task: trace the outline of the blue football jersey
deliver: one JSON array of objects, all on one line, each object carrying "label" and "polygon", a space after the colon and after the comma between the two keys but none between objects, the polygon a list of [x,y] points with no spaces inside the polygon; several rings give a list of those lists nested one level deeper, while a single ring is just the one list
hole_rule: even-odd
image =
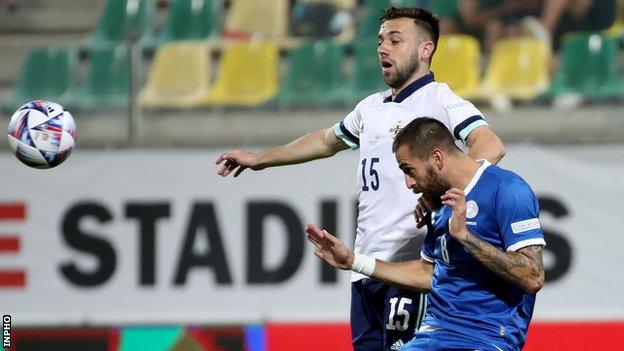
[{"label": "blue football jersey", "polygon": [[[481,264],[462,244],[451,237],[448,226],[452,210],[451,206],[443,206],[434,214],[421,254],[424,259],[435,263],[426,315],[422,323],[432,329],[442,329],[465,335],[469,339],[478,340],[480,344],[496,345],[504,349],[520,349],[524,343],[528,325],[532,316],[536,295],[526,293],[519,286],[506,281]],[[467,204],[466,222],[468,230],[475,236],[504,251],[515,251],[531,245],[545,245],[538,217],[539,209],[538,202],[529,185],[518,175],[484,161],[465,191]]]}]

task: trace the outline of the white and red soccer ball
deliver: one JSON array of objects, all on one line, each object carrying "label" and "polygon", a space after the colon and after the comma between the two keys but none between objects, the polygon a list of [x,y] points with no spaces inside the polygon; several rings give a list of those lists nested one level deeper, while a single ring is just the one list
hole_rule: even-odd
[{"label": "white and red soccer ball", "polygon": [[76,126],[72,115],[57,103],[43,100],[36,100],[21,106],[13,115],[8,126],[8,135],[9,145],[18,159],[28,166],[41,169],[52,168],[63,162],[69,155],[74,148],[76,137]]}]

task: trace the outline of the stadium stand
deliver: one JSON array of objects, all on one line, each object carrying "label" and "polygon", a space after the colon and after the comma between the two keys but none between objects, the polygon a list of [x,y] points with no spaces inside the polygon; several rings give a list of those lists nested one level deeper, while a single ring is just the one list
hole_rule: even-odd
[{"label": "stadium stand", "polygon": [[12,93],[3,103],[3,110],[8,111],[14,110],[26,102],[33,100],[46,98],[55,101],[62,101],[64,97],[74,82],[77,65],[77,60],[75,51],[71,48],[59,46],[53,47],[41,47],[31,50],[24,61],[18,81]]},{"label": "stadium stand", "polygon": [[277,92],[279,76],[278,68],[279,60],[279,48],[274,42],[251,42],[236,42],[224,47],[218,69],[216,80],[213,86],[202,101],[202,105],[239,106],[251,106],[261,104],[273,98]]},{"label": "stadium stand", "polygon": [[100,46],[92,48],[88,51],[89,59],[88,66],[85,79],[80,84],[73,87],[70,91],[67,99],[63,99],[62,103],[70,107],[80,109],[107,109],[123,107],[128,103],[129,82],[128,73],[128,51],[126,46],[122,45],[112,45],[110,46]]},{"label": "stadium stand", "polygon": [[94,29],[91,36],[85,45],[87,47],[116,44],[124,42],[132,32],[136,30],[138,40],[145,42],[149,42],[153,34],[154,24],[155,1],[151,0],[108,0],[98,23]]},{"label": "stadium stand", "polygon": [[512,99],[523,100],[534,99],[549,89],[549,66],[551,58],[550,46],[545,42],[529,37],[519,37],[502,40],[496,43],[491,54],[485,75],[482,94],[486,96],[504,96]]},{"label": "stadium stand", "polygon": [[621,96],[624,91],[624,80],[619,70],[620,60],[619,42],[617,38],[604,35],[600,33],[577,33],[565,38],[561,52],[560,65],[550,91],[551,95],[559,95],[567,93],[576,93],[592,98],[604,98]]},{"label": "stadium stand", "polygon": [[451,89],[461,96],[468,98],[474,97],[479,93],[481,81],[480,64],[481,56],[478,41],[473,37],[466,35],[445,35],[440,38],[431,66],[437,80],[447,83]]},{"label": "stadium stand", "polygon": [[225,26],[223,33],[225,38],[249,39],[253,37],[277,39],[282,39],[288,36],[288,17],[289,5],[287,0],[273,0],[271,6],[265,6],[265,1],[259,0],[232,0],[226,15]]},{"label": "stadium stand", "polygon": [[148,76],[147,82],[141,93],[140,102],[143,107],[159,107],[192,108],[200,105],[208,91],[212,72],[212,61],[207,43],[198,41],[186,41],[184,42],[173,42],[160,46],[157,51]]},{"label": "stadium stand", "polygon": [[317,41],[311,43],[307,43],[294,50],[290,55],[288,69],[283,78],[278,98],[279,103],[283,105],[304,104],[313,105],[340,101],[339,92],[342,80],[341,64],[343,55],[343,49],[341,44],[329,41]]},{"label": "stadium stand", "polygon": [[223,5],[221,0],[172,0],[169,5],[166,20],[162,30],[153,40],[146,45],[153,47],[172,41],[183,40],[200,40],[207,39],[213,36],[218,36],[220,32],[220,18],[221,10]]}]

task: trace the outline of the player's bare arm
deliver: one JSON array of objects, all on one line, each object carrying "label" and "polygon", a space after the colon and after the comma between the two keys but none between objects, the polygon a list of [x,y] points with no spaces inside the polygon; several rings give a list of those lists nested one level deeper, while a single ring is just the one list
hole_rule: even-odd
[{"label": "player's bare arm", "polygon": [[307,239],[315,245],[315,255],[327,263],[335,268],[343,270],[353,270],[367,275],[377,280],[391,284],[422,292],[428,292],[431,288],[431,280],[433,273],[433,263],[423,260],[424,259],[401,263],[391,263],[366,257],[374,267],[370,272],[362,271],[357,268],[358,264],[355,253],[347,248],[341,240],[324,230],[322,230],[312,224],[308,224],[305,229],[307,233]]},{"label": "player's bare arm", "polygon": [[476,160],[485,159],[493,164],[497,164],[502,159],[506,153],[506,150],[501,139],[496,135],[492,129],[487,126],[482,126],[473,130],[466,139],[466,143],[469,148],[469,156]]},{"label": "player's bare arm", "polygon": [[328,128],[311,132],[287,144],[271,149],[255,153],[243,150],[231,150],[219,156],[215,162],[218,165],[222,164],[217,174],[224,177],[233,172],[235,178],[246,169],[259,170],[270,167],[301,163],[313,160],[332,156],[338,152],[349,148],[346,144],[336,137],[332,128]]},{"label": "player's bare arm", "polygon": [[511,282],[520,286],[528,293],[536,293],[544,286],[544,271],[542,259],[542,246],[529,246],[514,252],[505,252],[470,233],[466,226],[466,203],[463,190],[452,188],[442,197],[443,204],[451,206],[453,210],[449,231],[452,236],[460,242],[485,266],[494,273]]}]

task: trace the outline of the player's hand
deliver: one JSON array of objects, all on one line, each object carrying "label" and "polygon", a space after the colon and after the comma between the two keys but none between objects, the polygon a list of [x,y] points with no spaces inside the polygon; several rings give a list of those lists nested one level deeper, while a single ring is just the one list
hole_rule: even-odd
[{"label": "player's hand", "polygon": [[421,228],[426,225],[430,223],[431,218],[430,214],[431,214],[432,209],[431,201],[427,198],[425,194],[422,194],[418,201],[418,202],[413,213],[417,224],[417,228]]},{"label": "player's hand", "polygon": [[326,231],[319,228],[312,224],[307,224],[305,230],[307,233],[307,239],[315,245],[315,255],[333,267],[344,270],[350,270],[352,266],[354,257],[354,253],[347,248],[342,241]]},{"label": "player's hand", "polygon": [[230,173],[234,172],[234,177],[236,177],[242,173],[245,169],[250,168],[254,170],[261,170],[263,167],[258,166],[258,154],[242,150],[231,150],[219,156],[215,162],[218,165],[225,161],[217,173],[219,175],[224,177],[229,175]]},{"label": "player's hand", "polygon": [[452,207],[452,214],[449,223],[449,232],[452,237],[459,240],[464,239],[468,233],[466,225],[466,201],[464,191],[456,188],[450,188],[441,198],[443,204]]}]

